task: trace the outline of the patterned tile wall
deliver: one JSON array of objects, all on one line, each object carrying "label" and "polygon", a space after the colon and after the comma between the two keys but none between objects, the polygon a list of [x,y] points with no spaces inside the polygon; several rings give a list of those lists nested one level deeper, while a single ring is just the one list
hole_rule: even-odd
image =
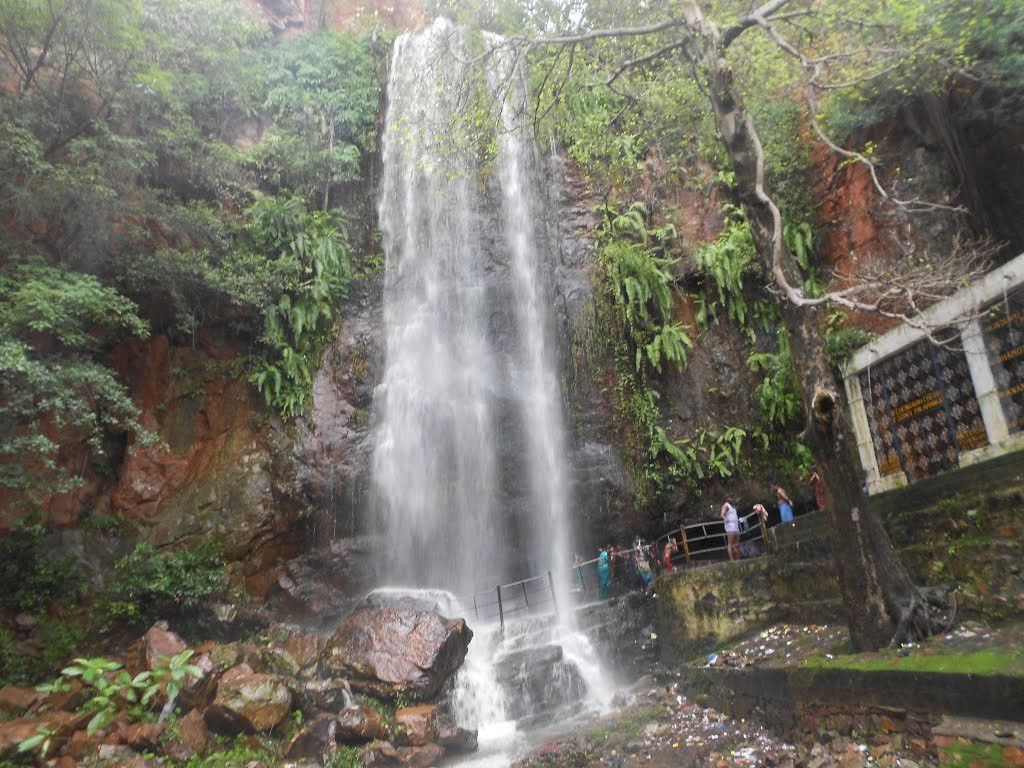
[{"label": "patterned tile wall", "polygon": [[914,344],[862,371],[859,376],[878,466],[882,476],[895,474],[902,470],[910,480],[924,478],[958,466],[960,453],[989,444],[964,352],[956,345],[938,346],[925,339]]}]

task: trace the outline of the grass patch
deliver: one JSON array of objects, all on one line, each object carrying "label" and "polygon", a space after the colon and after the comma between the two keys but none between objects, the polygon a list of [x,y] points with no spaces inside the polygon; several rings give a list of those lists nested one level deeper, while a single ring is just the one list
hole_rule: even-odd
[{"label": "grass patch", "polygon": [[894,670],[910,672],[930,672],[987,675],[1006,675],[1024,677],[1024,650],[1007,648],[990,648],[968,653],[930,653],[912,652],[906,656],[899,656],[896,650],[850,656],[837,656],[831,659],[820,656],[811,657],[802,663],[800,667],[822,669],[828,668],[867,671],[881,671]]},{"label": "grass patch", "polygon": [[946,760],[942,763],[950,768],[1002,768],[1008,764],[1003,757],[1003,749],[1000,745],[968,743],[957,743],[946,749]]},{"label": "grass patch", "polygon": [[668,716],[668,709],[663,705],[654,705],[633,710],[617,718],[606,720],[605,724],[588,729],[583,735],[586,742],[593,744],[624,744],[637,739],[648,723],[662,721]]}]

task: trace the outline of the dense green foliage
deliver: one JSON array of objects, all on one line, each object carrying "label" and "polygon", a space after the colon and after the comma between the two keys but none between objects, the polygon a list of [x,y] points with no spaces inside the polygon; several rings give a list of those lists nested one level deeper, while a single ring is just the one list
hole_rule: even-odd
[{"label": "dense green foliage", "polygon": [[259,201],[248,211],[245,242],[251,249],[245,254],[261,265],[260,275],[268,289],[265,294],[273,298],[263,309],[263,328],[260,341],[267,352],[255,359],[251,380],[264,395],[267,402],[287,417],[303,412],[308,405],[313,373],[332,329],[332,320],[341,300],[345,297],[352,270],[343,236],[324,211],[307,212],[300,199],[277,200],[272,198]]},{"label": "dense green foliage", "polygon": [[150,544],[140,542],[130,554],[115,563],[114,577],[106,607],[110,619],[133,622],[153,620],[159,616],[164,618],[194,611],[208,598],[224,588],[225,578],[223,549],[216,542],[204,540],[192,548],[185,548],[170,552],[159,552]]},{"label": "dense green foliage", "polygon": [[45,527],[35,519],[23,518],[17,522],[12,530],[0,540],[0,601],[5,607],[17,611],[33,611],[41,608],[52,602],[68,602],[75,598],[75,590],[69,587],[77,581],[78,573],[75,564],[66,559],[55,559],[45,550]]},{"label": "dense green foliage", "polygon": [[308,403],[310,378],[351,276],[345,242],[350,216],[340,207],[346,186],[359,182],[375,145],[375,120],[380,96],[379,68],[387,43],[367,36],[321,33],[278,44],[241,0],[212,3],[201,0],[0,0],[0,56],[11,87],[0,96],[0,473],[0,485],[37,501],[75,484],[61,446],[83,446],[88,466],[101,466],[127,435],[152,440],[139,426],[137,409],[110,364],[118,343],[159,333],[195,347],[204,328],[224,327],[237,350],[256,350],[243,364],[271,404],[287,417],[302,412]]}]

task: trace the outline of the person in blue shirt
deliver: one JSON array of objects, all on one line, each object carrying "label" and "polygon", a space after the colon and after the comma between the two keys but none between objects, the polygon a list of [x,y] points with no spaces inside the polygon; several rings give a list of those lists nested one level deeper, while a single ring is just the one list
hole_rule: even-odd
[{"label": "person in blue shirt", "polygon": [[781,520],[784,523],[793,521],[793,516],[792,501],[784,489],[777,485],[772,485],[771,490],[776,494],[778,507],[780,512]]},{"label": "person in blue shirt", "polygon": [[609,554],[607,549],[602,549],[599,554],[597,569],[599,581],[599,599],[608,599],[612,597],[611,584],[611,572],[609,558]]}]

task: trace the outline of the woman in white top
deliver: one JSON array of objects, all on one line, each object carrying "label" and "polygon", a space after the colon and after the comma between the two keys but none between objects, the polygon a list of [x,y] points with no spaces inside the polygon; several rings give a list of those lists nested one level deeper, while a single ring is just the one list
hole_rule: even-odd
[{"label": "woman in white top", "polygon": [[731,561],[739,559],[739,523],[737,510],[733,503],[736,499],[732,496],[727,496],[726,500],[721,509],[720,516],[725,523],[725,529],[727,541],[727,549],[729,560]]}]

